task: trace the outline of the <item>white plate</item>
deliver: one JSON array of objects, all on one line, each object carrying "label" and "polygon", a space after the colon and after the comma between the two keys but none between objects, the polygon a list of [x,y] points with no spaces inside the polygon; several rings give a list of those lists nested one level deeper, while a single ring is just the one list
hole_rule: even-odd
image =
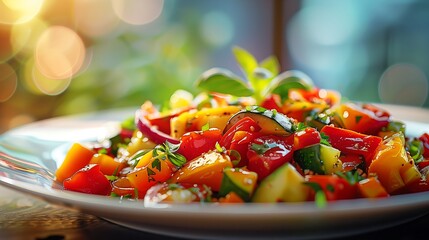
[{"label": "white plate", "polygon": [[[429,211],[429,193],[422,193],[394,196],[386,199],[376,200],[361,199],[341,201],[330,203],[323,209],[319,209],[312,203],[301,203],[226,205],[200,204],[144,206],[143,202],[96,196],[64,191],[53,182],[53,174],[63,158],[66,151],[72,142],[93,140],[100,136],[107,136],[115,133],[118,129],[117,122],[133,114],[133,109],[125,109],[102,112],[86,115],[58,118],[37,122],[10,131],[0,136],[0,184],[16,190],[34,195],[52,203],[80,209],[84,211],[128,227],[154,233],[172,236],[203,239],[226,238],[232,239],[289,238],[314,238],[342,236],[365,232],[396,225],[413,219]],[[417,136],[423,132],[429,132],[429,110],[403,106],[381,105],[397,118],[406,121],[408,134]]]}]

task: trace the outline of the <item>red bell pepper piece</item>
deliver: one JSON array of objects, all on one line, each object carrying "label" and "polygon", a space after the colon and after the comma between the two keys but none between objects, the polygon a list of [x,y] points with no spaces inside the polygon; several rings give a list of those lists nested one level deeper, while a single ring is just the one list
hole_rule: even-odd
[{"label": "red bell pepper piece", "polygon": [[[310,183],[314,183],[318,185],[324,193],[327,201],[331,201],[343,199],[351,199],[356,198],[358,193],[357,189],[356,184],[351,185],[346,179],[339,177],[335,175],[306,175],[306,182]],[[310,200],[314,200],[315,191],[311,191]]]},{"label": "red bell pepper piece", "polygon": [[77,171],[74,175],[67,179],[63,183],[64,189],[79,192],[91,194],[102,195],[108,195],[111,193],[112,187],[109,181],[105,176],[100,170],[100,166],[97,164],[89,164],[81,169]]},{"label": "red bell pepper piece", "polygon": [[330,144],[335,148],[347,154],[356,154],[364,156],[367,168],[371,163],[373,158],[376,150],[379,145],[382,141],[382,138],[375,136],[362,134],[351,130],[336,127],[329,125],[322,127],[321,132],[328,136]]},{"label": "red bell pepper piece", "polygon": [[294,150],[296,150],[304,148],[308,146],[320,143],[321,139],[320,133],[314,128],[308,127],[303,130],[295,132],[294,135]]},{"label": "red bell pepper piece", "polygon": [[247,154],[248,162],[248,169],[257,173],[258,175],[258,180],[262,180],[283,164],[290,161],[293,157],[293,135],[287,137],[283,137],[271,135],[266,135],[257,138],[253,140],[249,147]]},{"label": "red bell pepper piece", "polygon": [[210,150],[214,150],[216,143],[222,138],[222,132],[216,128],[212,128],[204,131],[194,131],[185,133],[181,138],[180,148],[179,146],[178,152],[182,155],[189,161],[201,155],[201,154],[209,152]]},{"label": "red bell pepper piece", "polygon": [[279,95],[275,94],[271,94],[266,98],[264,100],[261,104],[262,107],[266,109],[272,110],[273,109],[277,110],[278,112],[282,112],[281,105],[281,98]]},{"label": "red bell pepper piece", "polygon": [[237,122],[230,128],[228,129],[219,142],[219,144],[227,149],[230,149],[231,142],[236,132],[238,131],[257,132],[261,130],[261,128],[257,123],[256,121],[249,117],[245,117]]},{"label": "red bell pepper piece", "polygon": [[419,138],[420,141],[422,141],[424,149],[423,156],[424,158],[429,159],[429,133],[426,133],[422,134]]}]

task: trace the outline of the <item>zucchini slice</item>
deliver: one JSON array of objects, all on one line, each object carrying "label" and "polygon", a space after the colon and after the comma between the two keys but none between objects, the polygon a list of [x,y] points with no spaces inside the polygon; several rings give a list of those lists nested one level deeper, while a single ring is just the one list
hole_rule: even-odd
[{"label": "zucchini slice", "polygon": [[249,106],[244,109],[238,112],[231,117],[227,123],[226,127],[224,129],[224,133],[229,129],[237,122],[245,117],[249,117],[256,121],[258,125],[262,128],[261,133],[269,135],[275,135],[288,136],[292,134],[295,130],[293,120],[289,118],[285,115],[274,110],[268,110],[262,107],[256,106]]},{"label": "zucchini slice", "polygon": [[227,195],[228,193],[233,192],[240,196],[243,200],[248,202],[250,199],[256,186],[257,180],[257,173],[237,168],[225,168],[223,171],[223,177],[221,186],[219,192],[219,196],[223,197]]},{"label": "zucchini slice", "polygon": [[309,188],[304,183],[304,178],[290,163],[286,163],[277,169],[271,174],[263,180],[257,188],[252,198],[252,202],[301,202],[307,200],[309,192]]},{"label": "zucchini slice", "polygon": [[332,174],[343,169],[341,160],[339,158],[340,154],[339,150],[332,147],[321,144],[316,144],[294,151],[294,159],[302,169],[306,170],[307,169],[312,171],[318,174]]}]

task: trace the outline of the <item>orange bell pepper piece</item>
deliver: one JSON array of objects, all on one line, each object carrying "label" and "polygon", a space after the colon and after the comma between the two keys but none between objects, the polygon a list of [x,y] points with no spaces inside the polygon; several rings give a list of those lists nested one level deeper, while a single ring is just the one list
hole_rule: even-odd
[{"label": "orange bell pepper piece", "polygon": [[74,143],[71,147],[67,153],[65,158],[63,162],[56,172],[56,180],[62,183],[66,179],[70,177],[79,170],[86,166],[89,163],[95,152],[89,149],[78,143]]},{"label": "orange bell pepper piece", "polygon": [[228,155],[214,151],[211,151],[203,155],[188,162],[172,176],[172,183],[185,183],[206,185],[214,191],[219,191],[221,184],[223,176],[223,169],[227,167],[233,167],[232,163]]},{"label": "orange bell pepper piece", "polygon": [[376,150],[375,156],[368,170],[369,176],[377,176],[379,180],[389,194],[400,192],[399,191],[407,185],[413,182],[420,180],[421,175],[413,160],[408,158],[401,135],[397,134],[390,139],[386,140],[386,142],[381,144]]},{"label": "orange bell pepper piece", "polygon": [[108,175],[118,175],[118,174],[126,165],[126,163],[123,163],[116,160],[112,157],[108,155],[104,154],[94,154],[90,161],[90,164],[96,164],[100,165],[100,170],[103,174]]},{"label": "orange bell pepper piece", "polygon": [[377,178],[373,177],[369,177],[369,178],[362,180],[357,184],[359,192],[362,197],[369,198],[375,198],[388,197],[389,195],[385,189],[378,180]]},{"label": "orange bell pepper piece", "polygon": [[148,164],[147,165],[136,168],[131,172],[127,174],[127,178],[133,187],[137,188],[139,194],[138,198],[143,198],[149,188],[160,182],[164,182],[168,180],[172,175],[173,171],[171,167],[171,162],[167,159],[169,158],[161,159],[157,157],[153,157],[151,152],[147,153],[150,154],[150,159],[146,159],[145,157],[147,154],[142,157],[144,162]]}]

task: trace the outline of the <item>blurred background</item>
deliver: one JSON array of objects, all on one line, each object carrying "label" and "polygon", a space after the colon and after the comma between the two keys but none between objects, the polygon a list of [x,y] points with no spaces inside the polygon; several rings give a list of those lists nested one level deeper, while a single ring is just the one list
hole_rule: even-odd
[{"label": "blurred background", "polygon": [[283,70],[296,69],[306,72],[319,87],[335,89],[351,100],[377,102],[429,107],[428,91],[429,51],[429,0],[328,0],[324,1],[274,0],[219,0],[215,1],[177,0],[0,0],[0,132],[33,121],[59,116],[107,109],[138,106],[149,98],[159,105],[166,101],[171,93],[180,88],[196,93],[193,83],[202,72],[212,67],[225,67],[241,75],[231,51],[233,46],[241,46],[261,60],[271,55],[278,56]]}]

